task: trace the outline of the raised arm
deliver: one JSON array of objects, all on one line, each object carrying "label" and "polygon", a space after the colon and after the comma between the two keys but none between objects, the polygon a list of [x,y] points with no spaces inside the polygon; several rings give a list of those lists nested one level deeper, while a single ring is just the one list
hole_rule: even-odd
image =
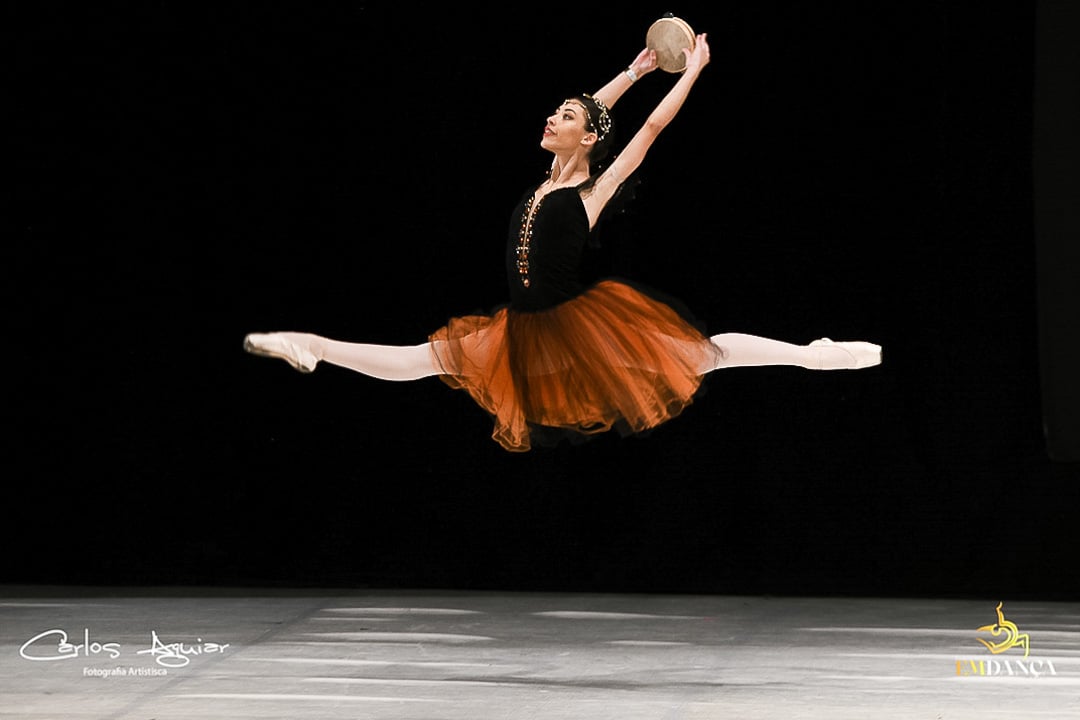
[{"label": "raised arm", "polygon": [[641,51],[630,65],[592,95],[610,108],[632,85],[643,77],[657,68],[656,52],[646,47]]},{"label": "raised arm", "polygon": [[592,192],[583,199],[591,224],[595,223],[600,213],[619,187],[641,164],[647,152],[661,131],[672,121],[683,105],[702,69],[708,64],[710,57],[706,34],[696,35],[694,50],[683,50],[687,57],[685,69],[676,82],[650,114],[643,125],[633,136],[607,169],[597,179]]}]

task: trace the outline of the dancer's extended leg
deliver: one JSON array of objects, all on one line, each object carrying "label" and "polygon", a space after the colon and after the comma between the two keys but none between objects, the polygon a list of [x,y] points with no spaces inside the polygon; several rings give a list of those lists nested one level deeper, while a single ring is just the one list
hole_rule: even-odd
[{"label": "dancer's extended leg", "polygon": [[250,334],[245,338],[244,349],[253,354],[282,359],[301,372],[313,372],[318,362],[322,361],[380,379],[395,381],[415,380],[443,373],[436,360],[429,342],[411,346],[393,346],[339,341],[308,333],[277,332],[265,334]]},{"label": "dancer's extended leg", "polygon": [[785,365],[817,370],[848,369],[858,369],[881,364],[881,347],[875,344],[859,341],[837,342],[824,338],[804,346],[742,333],[725,333],[712,336],[710,340],[726,352],[723,360],[710,370],[733,367]]},{"label": "dancer's extended leg", "polygon": [[[322,361],[380,379],[395,381],[415,380],[445,373],[437,359],[430,342],[409,346],[395,346],[339,341],[308,333],[277,332],[266,334],[251,334],[245,337],[244,349],[254,354],[282,359],[301,372],[311,372]],[[881,349],[878,345],[859,341],[835,342],[826,338],[814,341],[808,345],[799,345],[743,333],[726,333],[711,336],[711,342],[723,350],[723,359],[703,372],[734,367],[786,365],[818,370],[857,369],[878,365],[881,361]]]}]

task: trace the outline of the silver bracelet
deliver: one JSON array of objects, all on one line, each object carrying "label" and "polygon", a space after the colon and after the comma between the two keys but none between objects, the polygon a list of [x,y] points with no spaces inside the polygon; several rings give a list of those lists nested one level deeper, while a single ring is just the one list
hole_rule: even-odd
[{"label": "silver bracelet", "polygon": [[638,76],[629,66],[624,72],[631,81],[631,82],[635,82],[638,80]]}]

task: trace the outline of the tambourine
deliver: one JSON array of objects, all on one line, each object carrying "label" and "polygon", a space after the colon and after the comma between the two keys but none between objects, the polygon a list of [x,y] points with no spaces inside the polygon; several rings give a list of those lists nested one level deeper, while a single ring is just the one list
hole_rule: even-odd
[{"label": "tambourine", "polygon": [[657,65],[660,69],[670,73],[678,73],[685,70],[686,59],[683,49],[693,50],[695,43],[695,35],[690,25],[682,19],[669,15],[656,20],[649,28],[646,35],[646,47],[656,52]]}]

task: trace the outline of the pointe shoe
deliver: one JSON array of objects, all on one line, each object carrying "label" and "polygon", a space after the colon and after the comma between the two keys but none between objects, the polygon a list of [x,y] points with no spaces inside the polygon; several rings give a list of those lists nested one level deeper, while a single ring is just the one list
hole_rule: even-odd
[{"label": "pointe shoe", "polygon": [[879,365],[882,361],[881,346],[873,343],[858,341],[835,342],[828,338],[824,338],[811,342],[809,347],[833,348],[846,354],[846,357],[837,353],[835,358],[826,359],[823,353],[819,360],[820,365],[819,369],[859,369]]},{"label": "pointe shoe", "polygon": [[301,340],[302,335],[291,333],[271,333],[269,334],[248,334],[244,340],[244,350],[255,355],[282,359],[289,363],[295,369],[303,373],[312,373],[320,359],[311,351],[306,343]]}]

